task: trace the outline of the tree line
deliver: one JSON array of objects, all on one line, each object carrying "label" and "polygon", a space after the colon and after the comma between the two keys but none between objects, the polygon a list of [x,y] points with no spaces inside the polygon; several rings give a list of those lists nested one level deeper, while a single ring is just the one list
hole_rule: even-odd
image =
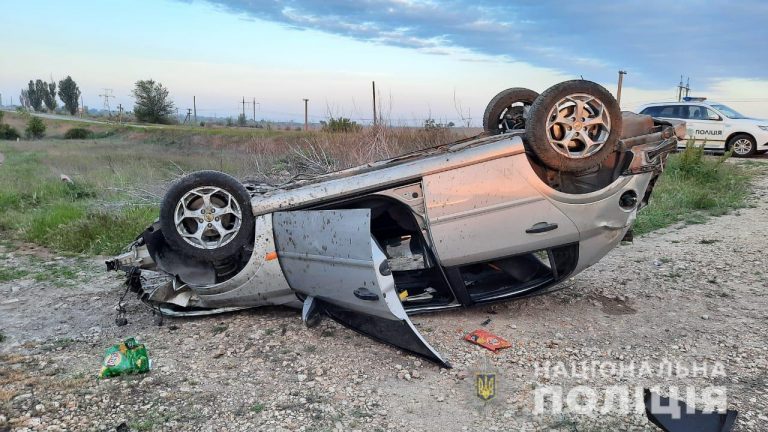
[{"label": "tree line", "polygon": [[40,79],[34,80],[30,80],[26,89],[21,89],[20,102],[24,108],[41,112],[45,110],[52,112],[58,107],[57,95],[60,98],[66,110],[72,115],[76,114],[78,109],[81,92],[75,81],[69,75],[58,82],[58,90],[55,80],[48,83]]},{"label": "tree line", "polygon": [[[26,88],[21,90],[20,103],[24,109],[40,112],[46,111],[54,112],[58,106],[57,95],[70,115],[75,115],[78,111],[81,92],[77,84],[71,77],[69,76],[57,82],[46,82],[40,79],[30,80]],[[175,110],[174,104],[169,95],[169,90],[160,83],[149,79],[136,81],[132,94],[135,100],[133,113],[138,121],[152,123],[170,123],[172,114]]]}]

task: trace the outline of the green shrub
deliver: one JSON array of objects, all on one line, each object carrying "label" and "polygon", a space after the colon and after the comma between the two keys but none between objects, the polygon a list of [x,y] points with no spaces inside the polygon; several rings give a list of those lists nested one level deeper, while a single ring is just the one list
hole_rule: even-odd
[{"label": "green shrub", "polygon": [[45,137],[46,126],[41,118],[35,116],[31,116],[28,121],[26,130],[25,131],[27,138],[39,139]]},{"label": "green shrub", "polygon": [[15,140],[20,137],[19,132],[14,128],[6,124],[0,124],[0,139],[7,140]]},{"label": "green shrub", "polygon": [[654,188],[648,207],[641,210],[638,215],[634,230],[636,234],[642,234],[680,222],[691,223],[702,223],[707,217],[724,215],[731,210],[744,207],[750,188],[750,180],[755,174],[740,164],[725,163],[730,156],[730,151],[721,157],[705,156],[703,148],[694,146],[689,142],[684,151],[669,156],[665,169]]},{"label": "green shrub", "polygon": [[341,132],[345,133],[350,132],[356,132],[360,130],[361,126],[356,123],[348,118],[341,117],[337,118],[330,117],[328,121],[321,121],[322,126],[322,130],[328,132]]},{"label": "green shrub", "polygon": [[94,134],[90,130],[83,128],[75,127],[77,128],[72,128],[66,131],[64,135],[64,139],[85,139],[89,138]]},{"label": "green shrub", "polygon": [[450,128],[455,126],[454,122],[442,123],[437,123],[434,119],[430,118],[424,121],[424,125],[423,126],[425,130],[430,130],[439,129]]}]

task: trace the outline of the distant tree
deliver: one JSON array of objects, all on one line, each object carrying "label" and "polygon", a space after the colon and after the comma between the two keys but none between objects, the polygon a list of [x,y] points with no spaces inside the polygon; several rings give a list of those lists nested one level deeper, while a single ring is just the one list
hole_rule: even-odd
[{"label": "distant tree", "polygon": [[62,101],[67,111],[69,111],[71,115],[75,115],[77,112],[79,104],[79,100],[81,93],[75,81],[69,76],[59,82],[58,96]]},{"label": "distant tree", "polygon": [[247,122],[247,120],[245,114],[241,113],[242,114],[239,114],[237,121],[238,126],[246,126]]},{"label": "distant tree", "polygon": [[0,124],[2,124],[4,116],[4,111],[0,111]]},{"label": "distant tree", "polygon": [[24,109],[29,109],[30,107],[29,91],[22,88],[19,99],[21,107]]},{"label": "distant tree", "polygon": [[27,137],[36,139],[41,138],[45,136],[46,126],[41,118],[34,116],[30,116],[25,132]]},{"label": "distant tree", "polygon": [[137,81],[133,93],[135,99],[134,114],[138,121],[154,123],[170,123],[170,117],[175,109],[174,104],[169,98],[169,91],[162,84],[150,79]]},{"label": "distant tree", "polygon": [[30,80],[28,84],[28,91],[27,95],[29,99],[29,103],[32,108],[36,111],[42,111],[43,101],[43,96],[47,90],[45,84],[42,80],[39,79],[35,81]]},{"label": "distant tree", "polygon": [[46,87],[44,96],[43,97],[44,102],[49,112],[53,112],[57,108],[56,91],[56,84],[53,80],[52,82],[46,84],[45,87]]},{"label": "distant tree", "polygon": [[234,124],[231,117],[228,117],[226,120],[226,126],[230,126],[230,127],[234,125]]},{"label": "distant tree", "polygon": [[40,101],[38,102],[39,108],[35,107],[36,111],[44,111],[44,105],[47,93],[48,93],[48,88],[47,83],[40,79],[36,79],[35,82],[35,90],[36,98]]}]

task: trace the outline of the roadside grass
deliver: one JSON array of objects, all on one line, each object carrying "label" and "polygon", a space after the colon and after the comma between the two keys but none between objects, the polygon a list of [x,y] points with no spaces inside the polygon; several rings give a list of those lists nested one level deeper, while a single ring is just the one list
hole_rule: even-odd
[{"label": "roadside grass", "polygon": [[[82,121],[75,116],[70,119],[57,119],[41,118],[46,126],[46,137],[63,137],[67,130],[76,127],[87,129],[93,133],[95,137],[113,134],[122,127],[115,125],[94,123]],[[6,123],[20,131],[23,131],[31,114],[6,111],[4,111],[4,115],[3,122]]]},{"label": "roadside grass", "polygon": [[55,260],[47,260],[43,258],[32,255],[27,255],[20,263],[18,260],[8,261],[6,256],[0,258],[0,283],[11,282],[19,280],[33,280],[37,282],[45,282],[57,287],[68,287],[75,286],[84,279],[87,278],[88,261],[78,259],[65,261]]},{"label": "roadside grass", "polygon": [[[278,183],[299,174],[320,174],[464,138],[469,131],[462,132],[446,128],[438,129],[370,127],[351,133],[287,131],[245,128],[212,128],[173,126],[164,128],[94,125],[77,121],[43,119],[50,132],[44,140],[0,141],[0,150],[6,157],[0,169],[0,232],[12,239],[32,242],[60,251],[91,254],[116,254],[157,217],[160,201],[171,182],[187,172],[206,169],[220,170],[238,177]],[[73,127],[82,127],[93,133],[89,139],[63,139],[63,135]],[[24,115],[12,113],[5,118],[15,123],[23,121]],[[61,181],[62,174],[73,182]]]},{"label": "roadside grass", "polygon": [[15,280],[21,279],[29,275],[29,272],[23,269],[19,269],[3,267],[0,267],[0,282],[7,282]]},{"label": "roadside grass", "polygon": [[634,229],[635,234],[645,234],[681,222],[688,224],[702,224],[710,217],[724,215],[735,209],[747,207],[746,199],[750,191],[750,181],[765,167],[759,164],[749,166],[739,163],[730,163],[727,155],[717,157],[705,156],[703,148],[688,145],[681,153],[670,155],[665,170],[653,190],[649,205],[640,211]]},{"label": "roadside grass", "polygon": [[0,148],[6,159],[0,174],[0,229],[20,240],[32,242],[63,251],[93,254],[116,254],[156,217],[157,212],[155,207],[127,203],[109,208],[104,208],[100,200],[107,198],[116,199],[116,195],[106,196],[84,179],[71,183],[60,181],[41,161],[43,153],[19,151],[4,144]]}]

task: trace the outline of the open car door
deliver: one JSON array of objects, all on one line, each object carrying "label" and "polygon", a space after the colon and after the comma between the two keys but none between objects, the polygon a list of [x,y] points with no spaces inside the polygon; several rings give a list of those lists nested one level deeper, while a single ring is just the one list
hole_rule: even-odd
[{"label": "open car door", "polygon": [[386,256],[371,234],[371,213],[369,209],[351,209],[347,210],[332,210],[277,212],[273,214],[274,237],[280,263],[289,285],[305,298],[303,318],[307,321],[319,312],[323,312],[343,325],[374,338],[421,356],[446,367],[451,367],[421,336],[407,316],[395,289],[395,284]]}]

